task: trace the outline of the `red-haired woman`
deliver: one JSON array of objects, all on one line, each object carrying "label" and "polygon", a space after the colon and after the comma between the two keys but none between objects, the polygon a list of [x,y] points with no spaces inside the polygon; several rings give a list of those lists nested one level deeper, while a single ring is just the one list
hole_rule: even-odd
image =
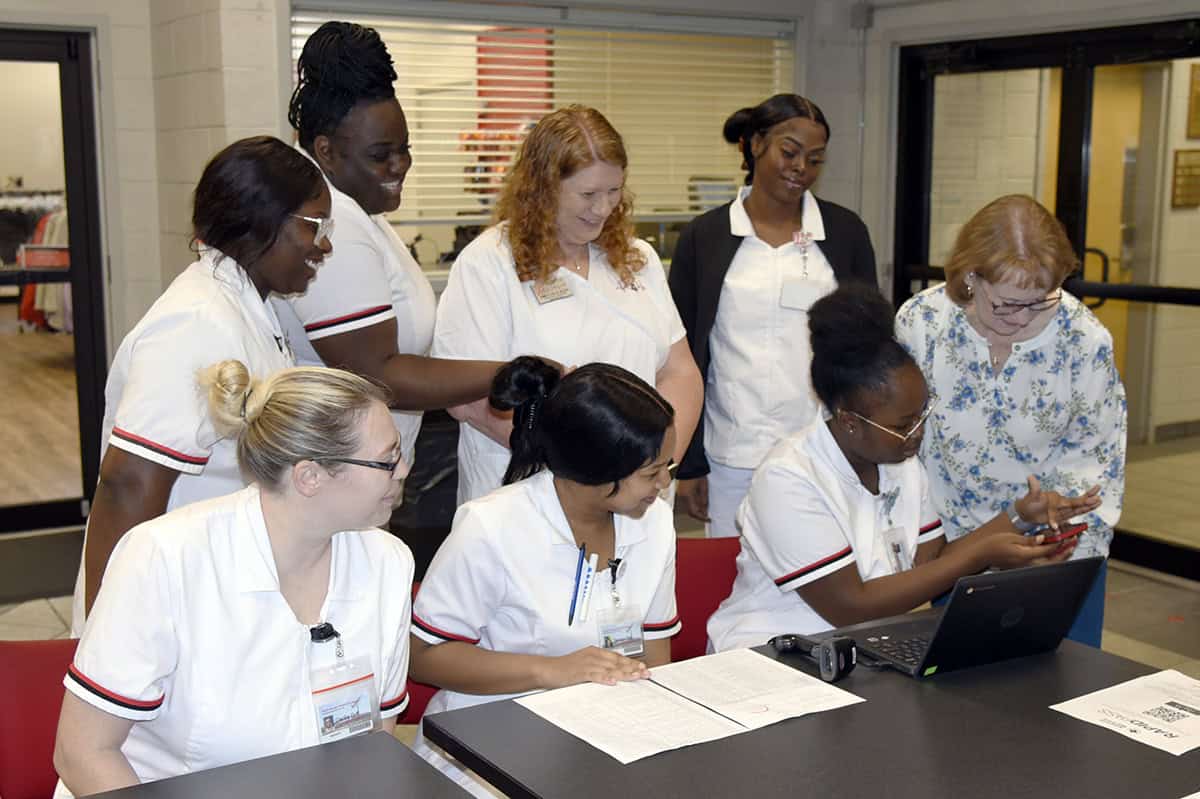
[{"label": "red-haired woman", "polygon": [[[566,366],[600,361],[622,366],[655,387],[675,409],[679,461],[698,418],[702,402],[702,384],[659,260],[651,246],[633,236],[632,201],[624,186],[628,161],[621,136],[597,110],[576,105],[554,111],[539,121],[522,144],[498,203],[495,224],[464,249],[453,267],[439,305],[432,354],[444,358],[506,360],[526,353],[552,358]],[[497,415],[484,400],[450,410],[462,423],[459,447],[459,503],[498,488],[510,457],[507,447],[512,420]]]},{"label": "red-haired woman", "polygon": [[[1010,195],[995,200],[976,213],[961,230],[945,267],[947,283],[921,292],[903,305],[896,319],[898,337],[915,358],[939,404],[928,421],[921,456],[930,479],[931,497],[951,542],[1004,510],[1016,524],[1012,503],[1025,492],[1028,479],[1035,476],[1044,490],[1062,495],[1097,495],[1101,504],[1082,518],[1090,527],[1079,539],[1073,558],[1107,554],[1123,500],[1127,416],[1125,392],[1114,362],[1111,334],[1085,306],[1061,288],[1079,263],[1060,223],[1030,196]],[[1073,639],[1099,647],[1103,620],[1105,573],[1103,569],[1069,634]]]}]

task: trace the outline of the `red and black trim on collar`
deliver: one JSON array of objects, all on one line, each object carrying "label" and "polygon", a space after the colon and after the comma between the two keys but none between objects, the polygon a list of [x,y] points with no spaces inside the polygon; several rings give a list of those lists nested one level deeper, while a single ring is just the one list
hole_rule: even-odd
[{"label": "red and black trim on collar", "polygon": [[412,623],[422,631],[429,635],[448,641],[458,641],[474,645],[479,643],[479,638],[471,638],[454,634],[436,627],[421,619],[414,613],[412,616]]},{"label": "red and black trim on collar", "polygon": [[384,315],[394,310],[392,305],[384,305],[373,307],[357,312],[326,320],[321,320],[304,325],[304,330],[308,333],[318,332],[340,325],[367,319],[373,316]]},{"label": "red and black trim on collar", "polygon": [[111,436],[138,447],[144,448],[159,454],[171,460],[190,466],[205,466],[209,460],[209,456],[194,456],[188,455],[151,440],[114,426],[111,432]]},{"label": "red and black trim on collar", "polygon": [[781,586],[793,580],[811,573],[852,553],[852,548],[848,546],[843,549],[827,557],[787,574],[773,580],[777,586]]},{"label": "red and black trim on collar", "polygon": [[140,700],[132,699],[108,690],[84,675],[73,664],[68,667],[67,677],[94,695],[110,703],[129,710],[149,713],[158,710],[163,703],[165,695],[161,696],[154,700]]}]

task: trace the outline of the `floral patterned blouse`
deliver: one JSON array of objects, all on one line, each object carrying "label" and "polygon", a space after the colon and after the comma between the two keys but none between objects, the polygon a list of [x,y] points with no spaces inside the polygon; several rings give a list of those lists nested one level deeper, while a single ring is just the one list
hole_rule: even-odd
[{"label": "floral patterned blouse", "polygon": [[1111,334],[1083,304],[1065,292],[1049,324],[1031,340],[1013,343],[1011,356],[997,374],[992,371],[986,339],[970,325],[962,308],[949,299],[942,285],[925,290],[905,303],[896,317],[897,336],[914,357],[939,401],[927,425],[920,455],[929,476],[933,501],[943,522],[948,541],[967,534],[995,516],[1027,490],[1027,476],[1036,475],[1045,489],[1068,495],[1080,494],[1099,484],[1102,506],[1082,519],[1090,526],[1080,539],[1073,558],[1107,554],[1123,501],[1127,420],[1126,395],[1114,362]]}]

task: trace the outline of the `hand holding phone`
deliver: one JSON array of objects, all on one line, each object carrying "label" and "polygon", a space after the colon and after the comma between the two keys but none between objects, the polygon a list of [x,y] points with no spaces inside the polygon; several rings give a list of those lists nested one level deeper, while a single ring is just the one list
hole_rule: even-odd
[{"label": "hand holding phone", "polygon": [[1059,529],[1056,533],[1052,528],[1048,526],[1037,528],[1026,533],[1027,536],[1031,536],[1044,535],[1043,544],[1047,544],[1060,543],[1077,537],[1089,527],[1086,523],[1080,523],[1078,524],[1060,525]]}]

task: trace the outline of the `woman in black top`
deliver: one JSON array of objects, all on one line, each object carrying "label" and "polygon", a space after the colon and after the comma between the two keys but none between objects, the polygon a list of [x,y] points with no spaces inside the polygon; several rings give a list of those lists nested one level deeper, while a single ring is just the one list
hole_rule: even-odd
[{"label": "woman in black top", "polygon": [[874,253],[865,224],[851,210],[816,198],[809,189],[822,171],[830,130],[822,111],[808,99],[792,94],[778,94],[753,108],[737,110],[725,123],[723,136],[743,153],[747,185],[732,202],[697,217],[682,232],[671,266],[669,283],[695,359],[706,381],[705,409],[679,470],[679,493],[690,516],[709,522],[709,536],[736,536],[735,514],[755,468],[775,442],[820,418],[820,405],[809,384],[808,307],[846,281],[876,281]]}]

